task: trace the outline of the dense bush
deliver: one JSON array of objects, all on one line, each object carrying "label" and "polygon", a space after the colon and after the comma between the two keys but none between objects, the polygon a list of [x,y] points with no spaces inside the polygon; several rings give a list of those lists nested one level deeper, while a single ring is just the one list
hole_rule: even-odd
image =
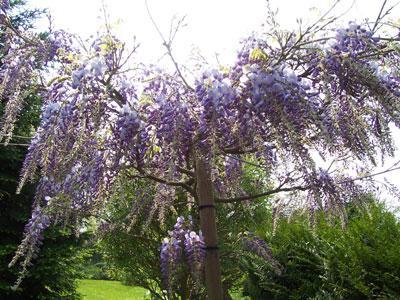
[{"label": "dense bush", "polygon": [[400,247],[400,223],[394,214],[388,211],[381,205],[371,201],[367,208],[357,209],[353,208],[349,209],[349,222],[344,229],[338,219],[327,220],[321,217],[315,222],[314,227],[310,226],[308,220],[299,214],[292,216],[290,222],[287,217],[279,221],[275,234],[269,229],[265,234],[265,238],[275,257],[283,267],[283,273],[278,275],[270,263],[254,255],[243,254],[247,258],[242,260],[243,266],[249,272],[245,287],[245,293],[253,299],[373,299],[380,298],[398,299],[400,295],[400,258],[398,254]]}]

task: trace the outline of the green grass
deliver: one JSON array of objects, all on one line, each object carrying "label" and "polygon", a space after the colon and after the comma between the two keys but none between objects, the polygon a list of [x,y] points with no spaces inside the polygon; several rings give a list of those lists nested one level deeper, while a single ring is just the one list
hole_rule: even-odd
[{"label": "green grass", "polygon": [[82,295],[84,300],[135,300],[144,299],[147,294],[147,290],[139,287],[126,286],[117,281],[95,280],[78,280],[78,292]]},{"label": "green grass", "polygon": [[[122,283],[117,281],[97,280],[78,280],[78,292],[83,296],[83,300],[136,300],[149,299],[147,290],[139,287],[127,286],[123,285]],[[245,300],[250,298],[245,297],[241,297],[239,291],[231,294],[232,298],[235,300]]]}]

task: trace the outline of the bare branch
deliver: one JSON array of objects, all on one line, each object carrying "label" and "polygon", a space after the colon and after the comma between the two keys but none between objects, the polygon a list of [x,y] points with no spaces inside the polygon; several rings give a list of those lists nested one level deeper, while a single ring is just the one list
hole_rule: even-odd
[{"label": "bare branch", "polygon": [[[365,179],[370,178],[387,173],[398,170],[400,170],[400,167],[393,167],[392,165],[392,167],[382,171],[366,175],[350,179],[339,182],[340,184],[350,182],[352,182]],[[400,161],[395,164],[396,166]]]},{"label": "bare branch", "polygon": [[15,143],[0,143],[0,145],[5,146],[16,146],[29,147],[29,144]]},{"label": "bare branch", "polygon": [[257,167],[264,170],[266,169],[266,166],[262,166],[262,165],[251,162],[240,158],[233,155],[226,154],[225,156],[229,157],[236,160],[252,166]]},{"label": "bare branch", "polygon": [[4,135],[4,137],[12,136],[14,138],[28,139],[32,139],[32,137],[30,136],[24,136],[18,135],[12,134],[14,135]]},{"label": "bare branch", "polygon": [[282,187],[282,185],[274,189],[258,194],[246,196],[237,197],[233,198],[216,198],[215,201],[219,203],[229,203],[245,201],[251,200],[283,192],[303,191],[307,190],[311,187],[309,186],[296,186],[285,188]]},{"label": "bare branch", "polygon": [[180,172],[185,174],[191,177],[194,177],[194,172],[192,171],[179,166],[177,166],[177,170]]},{"label": "bare branch", "polygon": [[[152,16],[148,5],[148,1],[146,0],[145,1],[146,9],[149,17],[153,25],[161,38],[163,42],[163,46],[167,49],[167,53],[175,67],[176,71],[186,87],[191,91],[194,91],[194,88],[189,85],[189,84],[183,75],[178,64],[173,55],[171,46],[172,40],[171,40],[167,42],[157,24]],[[178,26],[182,23],[180,22],[179,21]],[[176,32],[175,34],[172,36],[175,37]],[[177,27],[176,31],[179,29]]]},{"label": "bare branch", "polygon": [[133,178],[140,178],[144,179],[144,178],[153,180],[153,181],[167,185],[172,186],[181,187],[183,188],[193,196],[195,195],[195,191],[194,190],[190,185],[192,181],[191,180],[186,182],[177,182],[165,180],[161,178],[148,174],[146,174],[142,171],[138,171],[143,175],[131,175],[128,177]]},{"label": "bare branch", "polygon": [[[215,201],[219,203],[229,203],[245,201],[251,200],[283,192],[304,191],[308,190],[312,187],[311,185],[303,186],[296,186],[284,188],[283,186],[288,182],[288,178],[277,187],[268,191],[253,195],[244,196],[232,198],[216,198]],[[340,184],[361,180],[373,177],[387,173],[397,170],[400,170],[399,161],[392,165],[392,166],[385,170],[378,172],[358,177],[344,180],[337,183]]]},{"label": "bare branch", "polygon": [[384,0],[382,4],[381,8],[375,22],[373,28],[370,30],[374,33],[380,29],[384,24],[382,21],[386,16],[388,16],[393,9],[393,8],[397,6],[400,2],[395,3],[395,4],[390,7],[384,12],[384,9],[387,3],[387,0]]}]

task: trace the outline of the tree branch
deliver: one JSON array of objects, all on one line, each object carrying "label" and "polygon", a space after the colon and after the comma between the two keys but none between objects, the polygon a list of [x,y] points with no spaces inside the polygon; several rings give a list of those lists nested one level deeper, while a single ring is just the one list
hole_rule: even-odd
[{"label": "tree branch", "polygon": [[0,143],[0,145],[5,146],[16,146],[29,147],[30,145],[31,144],[16,143]]},{"label": "tree branch", "polygon": [[400,170],[400,167],[396,167],[394,168],[393,166],[397,165],[400,162],[398,162],[392,166],[393,167],[387,169],[379,172],[366,175],[350,179],[339,182],[340,184],[350,182],[352,182],[369,178],[373,177],[387,173],[398,170]]},{"label": "tree branch", "polygon": [[373,27],[371,31],[375,33],[378,27],[381,20],[382,19],[388,14],[390,13],[390,10],[394,7],[389,8],[385,13],[383,11],[387,3],[387,0],[384,0],[381,7],[378,15],[375,22]]},{"label": "tree branch", "polygon": [[226,154],[224,155],[233,159],[244,163],[252,166],[257,167],[264,170],[268,167],[267,166],[263,166],[259,164],[245,160],[246,159],[242,159],[233,155]]},{"label": "tree branch", "polygon": [[192,171],[179,166],[177,166],[177,170],[182,173],[187,175],[191,177],[194,177],[194,172]]},{"label": "tree branch", "polygon": [[271,195],[282,192],[303,191],[304,191],[310,188],[310,186],[296,186],[287,188],[283,188],[282,185],[280,186],[271,190],[258,194],[233,198],[217,198],[214,200],[218,203],[229,203],[245,201],[263,197]]},{"label": "tree branch", "polygon": [[[232,198],[215,198],[215,201],[219,203],[229,203],[245,201],[251,200],[283,192],[305,191],[311,188],[311,185],[303,186],[295,186],[286,188],[282,187],[287,183],[287,180],[286,180],[278,186],[278,187],[268,191],[257,194],[251,195]],[[400,166],[396,167],[400,162],[398,161],[392,165],[392,166],[385,170],[378,172],[358,177],[338,182],[338,184],[344,184],[342,183],[352,182],[369,178],[384,174],[396,170],[400,170]]]},{"label": "tree branch", "polygon": [[[145,3],[148,15],[153,25],[160,36],[163,42],[163,46],[166,48],[168,56],[169,56],[177,72],[179,77],[180,77],[184,84],[190,91],[194,91],[194,88],[191,86],[189,84],[186,80],[181,71],[179,66],[172,53],[171,44],[172,40],[171,40],[167,42],[157,24],[152,16],[148,5],[148,1],[146,0],[145,1]],[[174,37],[176,33],[177,32],[175,32],[173,36]],[[179,29],[177,27],[176,31]],[[179,28],[179,24],[178,22],[178,26]]]},{"label": "tree branch", "polygon": [[181,187],[183,188],[193,196],[195,196],[195,192],[194,189],[188,184],[192,181],[184,182],[180,182],[168,181],[163,179],[149,174],[145,174],[144,172],[139,170],[139,172],[143,174],[144,175],[131,175],[128,177],[135,178],[145,178],[153,180],[153,181],[167,185]]}]

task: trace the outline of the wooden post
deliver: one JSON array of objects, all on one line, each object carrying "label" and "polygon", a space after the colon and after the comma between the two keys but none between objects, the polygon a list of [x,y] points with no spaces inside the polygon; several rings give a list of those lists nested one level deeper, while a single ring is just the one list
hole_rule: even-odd
[{"label": "wooden post", "polygon": [[200,218],[200,224],[201,230],[204,236],[206,248],[205,269],[205,278],[206,288],[209,300],[223,300],[222,281],[221,276],[219,256],[217,236],[216,216],[215,209],[215,203],[213,195],[213,185],[211,180],[209,164],[204,159],[198,158],[196,162],[197,195],[199,200]]}]

